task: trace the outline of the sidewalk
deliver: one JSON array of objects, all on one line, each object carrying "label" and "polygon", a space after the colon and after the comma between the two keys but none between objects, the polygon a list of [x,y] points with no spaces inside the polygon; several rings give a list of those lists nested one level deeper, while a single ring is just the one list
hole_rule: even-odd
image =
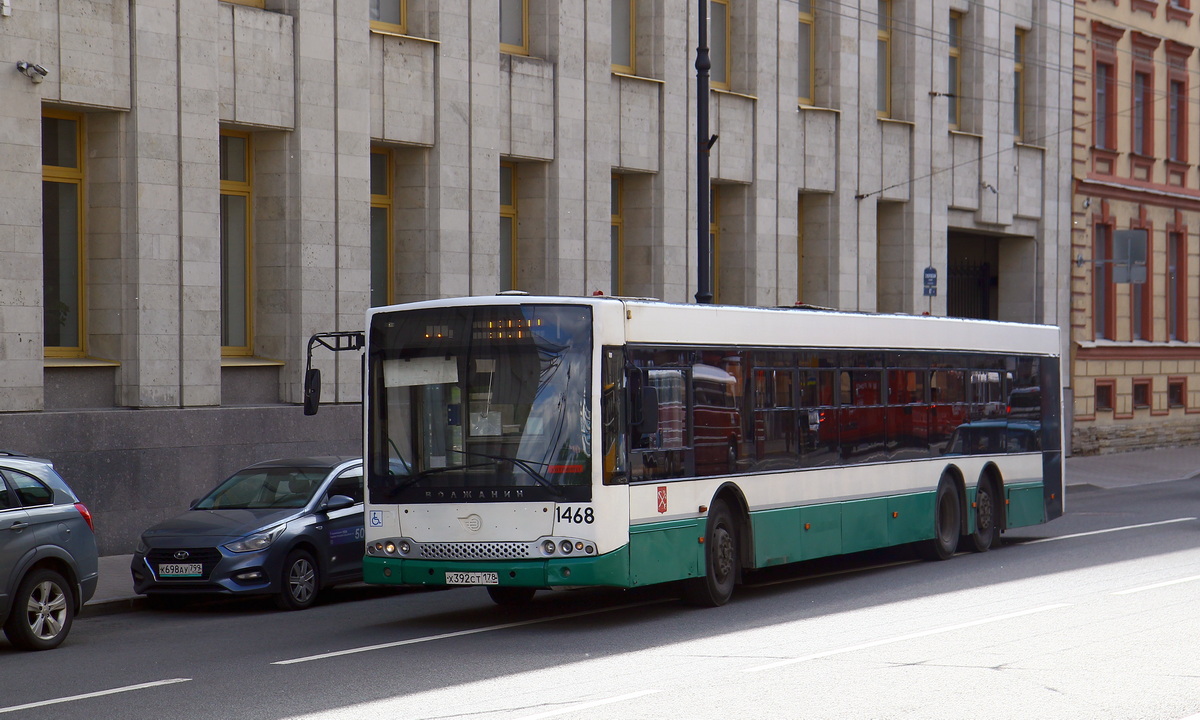
[{"label": "sidewalk", "polygon": [[[1185,447],[1066,458],[1066,473],[1068,492],[1071,487],[1096,487],[1108,489],[1191,478],[1200,476],[1200,446]],[[86,604],[82,616],[92,616],[137,610],[145,607],[145,597],[133,593],[130,566],[132,554],[100,557],[99,567],[99,584],[94,597]]]}]

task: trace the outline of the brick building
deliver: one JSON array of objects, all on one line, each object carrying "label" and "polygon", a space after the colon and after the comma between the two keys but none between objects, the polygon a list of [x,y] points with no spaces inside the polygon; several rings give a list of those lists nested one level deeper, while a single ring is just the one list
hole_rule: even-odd
[{"label": "brick building", "polygon": [[1082,0],[1076,3],[1074,170],[1072,257],[1071,345],[1075,391],[1073,444],[1077,452],[1087,453],[1172,445],[1200,440],[1200,426],[1193,415],[1200,407],[1200,251],[1195,230],[1200,226],[1200,144],[1197,140],[1196,96],[1200,71],[1197,24],[1187,0],[1149,1]]}]

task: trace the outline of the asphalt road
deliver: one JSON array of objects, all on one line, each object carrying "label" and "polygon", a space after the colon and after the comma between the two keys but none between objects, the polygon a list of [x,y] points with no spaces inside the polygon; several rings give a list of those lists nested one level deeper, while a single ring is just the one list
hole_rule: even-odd
[{"label": "asphalt road", "polygon": [[916,561],[904,550],[798,565],[757,575],[724,608],[701,610],[682,606],[668,587],[638,591],[594,590],[540,594],[529,607],[513,612],[493,606],[482,588],[408,593],[361,587],[336,590],[317,608],[284,614],[261,602],[213,602],[79,619],[65,646],[47,653],[18,653],[0,640],[0,718],[450,718],[511,719],[561,718],[1200,718],[1200,479],[1140,486],[1078,489],[1068,497],[1068,515],[1044,526],[1006,534],[1003,547],[938,563]]}]

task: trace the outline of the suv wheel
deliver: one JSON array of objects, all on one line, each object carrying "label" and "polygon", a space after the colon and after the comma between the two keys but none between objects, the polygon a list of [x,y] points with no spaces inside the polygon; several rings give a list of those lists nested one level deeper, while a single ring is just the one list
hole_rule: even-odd
[{"label": "suv wheel", "polygon": [[23,579],[16,593],[10,615],[4,625],[5,634],[13,645],[25,650],[47,650],[58,646],[66,637],[72,624],[74,615],[74,597],[71,587],[59,573],[48,569],[39,569],[32,572]]}]

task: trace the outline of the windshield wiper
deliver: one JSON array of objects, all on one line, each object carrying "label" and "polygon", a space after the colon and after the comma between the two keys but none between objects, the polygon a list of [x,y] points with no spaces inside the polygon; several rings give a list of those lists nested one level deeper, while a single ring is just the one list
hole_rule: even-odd
[{"label": "windshield wiper", "polygon": [[549,480],[528,461],[520,458],[453,449],[447,451],[474,457],[480,457],[500,462],[508,462],[523,470],[539,484],[546,488],[558,497],[564,494],[563,489]]},{"label": "windshield wiper", "polygon": [[425,478],[432,475],[452,471],[463,470],[488,466],[484,463],[476,463],[472,464],[467,464],[446,466],[427,469],[410,476],[406,478],[393,489],[392,492],[398,491],[408,487]]}]

